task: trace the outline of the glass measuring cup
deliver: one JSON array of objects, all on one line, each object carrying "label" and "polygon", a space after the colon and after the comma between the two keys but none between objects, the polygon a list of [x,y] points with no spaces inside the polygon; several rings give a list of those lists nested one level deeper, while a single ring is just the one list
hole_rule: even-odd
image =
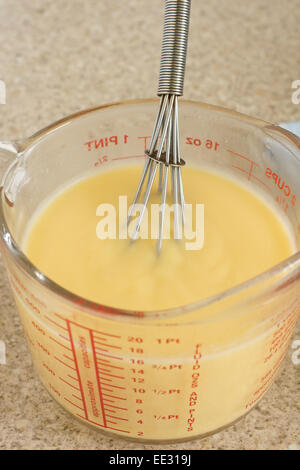
[{"label": "glass measuring cup", "polygon": [[[284,358],[300,310],[300,251],[272,269],[230,290],[192,304],[165,311],[147,312],[124,311],[94,303],[64,289],[48,278],[29,261],[22,251],[22,236],[29,220],[39,204],[61,186],[88,175],[127,165],[142,164],[157,106],[153,99],[108,105],[76,114],[50,126],[24,141],[0,144],[2,161],[12,159],[2,180],[0,212],[1,226],[1,247],[10,283],[38,375],[49,392],[64,408],[83,421],[105,432],[141,441],[172,442],[206,435],[227,426],[249,411],[262,397],[273,381]],[[198,103],[182,101],[180,109],[182,153],[188,165],[205,166],[232,173],[243,183],[274,200],[291,225],[298,251],[300,232],[300,148],[299,139],[280,128],[231,111]]]}]

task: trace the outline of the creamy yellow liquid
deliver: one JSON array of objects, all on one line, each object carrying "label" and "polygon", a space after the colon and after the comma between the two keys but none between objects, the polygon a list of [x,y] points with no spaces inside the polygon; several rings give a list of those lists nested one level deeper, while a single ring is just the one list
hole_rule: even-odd
[{"label": "creamy yellow liquid", "polygon": [[67,289],[92,301],[120,308],[140,310],[152,310],[180,306],[220,292],[263,272],[289,256],[292,252],[291,240],[285,227],[274,211],[262,199],[233,181],[213,173],[188,168],[184,169],[184,185],[186,202],[193,204],[204,203],[204,247],[199,250],[185,250],[184,244],[171,240],[164,240],[161,255],[157,257],[154,240],[139,240],[130,246],[128,240],[100,240],[95,233],[99,219],[96,215],[96,209],[100,203],[110,203],[118,207],[118,195],[128,195],[128,204],[132,201],[140,172],[140,168],[130,168],[97,175],[73,185],[57,196],[36,216],[25,241],[25,252],[34,264],[49,277]]},{"label": "creamy yellow liquid", "polygon": [[[35,365],[44,384],[55,399],[76,416],[99,429],[134,439],[155,441],[185,439],[208,433],[227,425],[251,409],[263,395],[272,382],[283,359],[298,311],[293,291],[273,291],[271,295],[253,302],[256,287],[215,303],[210,307],[167,318],[122,318],[102,315],[101,309],[89,314],[76,304],[70,304],[39,285],[34,285],[20,270],[12,274],[11,281]],[[222,291],[262,272],[289,256],[294,251],[287,227],[272,206],[234,181],[211,172],[184,168],[184,185],[186,202],[205,204],[205,227],[204,248],[198,251],[185,251],[181,242],[164,239],[161,257],[156,256],[155,241],[139,240],[131,246],[127,240],[99,240],[95,234],[99,218],[96,214],[96,207],[103,202],[117,204],[119,194],[127,195],[132,201],[140,173],[140,168],[129,168],[100,174],[78,182],[57,194],[34,215],[24,240],[25,251],[34,264],[52,279],[71,291],[90,300],[111,306],[139,310],[154,310],[183,305]]]}]

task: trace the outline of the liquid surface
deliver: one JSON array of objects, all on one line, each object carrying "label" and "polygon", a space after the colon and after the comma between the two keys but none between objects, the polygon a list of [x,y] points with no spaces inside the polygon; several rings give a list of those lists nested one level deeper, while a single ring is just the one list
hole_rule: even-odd
[{"label": "liquid surface", "polygon": [[118,195],[128,195],[128,205],[132,201],[142,169],[133,167],[99,174],[76,183],[53,197],[33,218],[24,243],[25,252],[32,262],[49,277],[67,289],[92,301],[120,308],[147,310],[163,309],[190,303],[222,291],[253,277],[280,262],[292,253],[292,244],[286,228],[273,210],[260,198],[234,181],[211,172],[188,168],[184,168],[184,186],[186,202],[204,204],[204,245],[202,249],[187,251],[182,242],[164,240],[161,255],[157,257],[154,240],[138,240],[129,246],[129,240],[101,240],[97,237],[96,228],[101,217],[96,215],[96,210],[100,203],[110,203],[118,207]]}]

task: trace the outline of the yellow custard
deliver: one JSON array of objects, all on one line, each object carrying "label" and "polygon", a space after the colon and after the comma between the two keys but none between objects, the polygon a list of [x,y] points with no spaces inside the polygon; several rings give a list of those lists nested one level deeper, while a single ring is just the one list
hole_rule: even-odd
[{"label": "yellow custard", "polygon": [[[71,303],[37,285],[28,285],[26,277],[12,279],[17,302],[35,365],[44,384],[55,399],[75,416],[101,430],[138,440],[169,441],[194,437],[215,431],[238,419],[255,405],[269,388],[282,362],[298,313],[294,295],[289,289],[277,292],[275,286],[271,296],[254,298],[260,287],[274,287],[268,279],[249,289],[219,300],[211,305],[168,317],[156,316],[141,318],[103,314],[102,308],[87,311],[75,302]],[[92,301],[111,306],[145,311],[175,307],[199,300],[227,289],[268,269],[289,256],[294,250],[288,226],[272,205],[230,178],[205,170],[185,168],[183,174],[186,202],[204,204],[204,244],[201,250],[184,250],[184,241],[164,240],[161,254],[157,257],[155,240],[138,240],[131,245],[127,239],[100,240],[97,235],[99,220],[98,206],[102,203],[110,203],[117,207],[119,195],[128,195],[128,202],[132,201],[141,170],[131,166],[126,169],[113,170],[84,179],[64,188],[43,205],[34,215],[24,239],[24,249],[31,261],[50,278],[71,291]]]},{"label": "yellow custard", "polygon": [[69,187],[54,197],[34,218],[25,240],[25,252],[32,262],[50,278],[67,289],[92,301],[120,308],[139,310],[165,309],[190,303],[220,292],[255,276],[270,268],[289,256],[293,250],[289,234],[281,220],[268,204],[247,189],[230,179],[208,171],[184,168],[184,185],[186,201],[191,204],[204,204],[204,244],[201,250],[186,250],[184,244],[171,240],[164,240],[161,255],[157,256],[154,240],[138,240],[130,245],[128,240],[110,239],[102,240],[97,237],[96,230],[100,218],[95,213],[100,203],[111,203],[118,209],[118,195],[128,195],[128,204],[132,202],[140,173],[140,167],[107,172],[85,179]]}]

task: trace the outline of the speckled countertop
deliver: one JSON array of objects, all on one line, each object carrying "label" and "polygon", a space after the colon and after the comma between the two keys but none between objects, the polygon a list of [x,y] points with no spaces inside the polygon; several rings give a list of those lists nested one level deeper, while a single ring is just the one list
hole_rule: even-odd
[{"label": "speckled countertop", "polygon": [[[0,0],[0,79],[5,81],[7,89],[7,105],[0,105],[0,139],[5,140],[25,137],[51,122],[78,110],[105,103],[127,99],[149,97],[155,95],[159,64],[162,23],[161,15],[163,0]],[[193,0],[191,34],[184,97],[231,108],[273,122],[300,120],[300,106],[292,103],[292,82],[300,77],[300,38],[299,29],[300,17],[299,0],[211,0],[207,2]],[[33,369],[16,309],[10,293],[2,264],[0,268],[0,340],[5,342],[7,350],[7,364],[0,366],[0,449],[141,449],[146,448],[158,449],[300,449],[300,367],[293,364],[290,349],[279,376],[258,406],[236,425],[211,437],[177,445],[145,446],[107,437],[75,420],[52,400],[39,381]],[[300,339],[299,323],[293,339]]]}]

